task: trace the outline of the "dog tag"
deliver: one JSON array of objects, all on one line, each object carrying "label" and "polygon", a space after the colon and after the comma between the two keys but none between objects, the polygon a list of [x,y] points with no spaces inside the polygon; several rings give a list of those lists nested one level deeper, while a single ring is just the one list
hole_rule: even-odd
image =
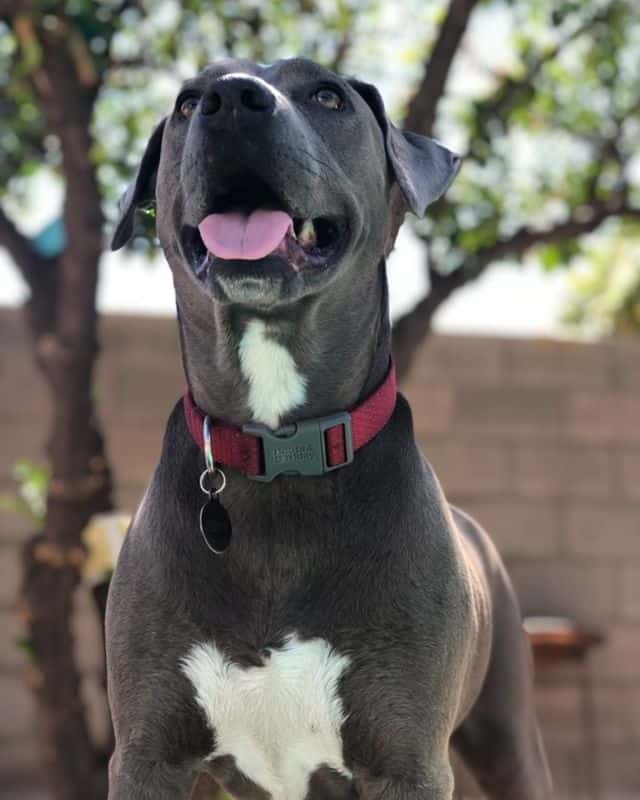
[{"label": "dog tag", "polygon": [[[218,499],[219,495],[224,491],[226,484],[226,477],[224,472],[215,465],[212,446],[211,425],[210,417],[206,416],[203,421],[203,439],[205,459],[205,469],[200,476],[199,484],[202,492],[208,497],[200,510],[200,530],[206,545],[215,555],[221,555],[229,547],[232,531],[231,522],[228,513]],[[220,481],[219,485],[215,486],[216,481]]]},{"label": "dog tag", "polygon": [[232,532],[232,528],[229,515],[216,496],[211,495],[201,508],[200,513],[200,529],[205,543],[210,550],[217,555],[222,554],[228,547],[230,543]]}]

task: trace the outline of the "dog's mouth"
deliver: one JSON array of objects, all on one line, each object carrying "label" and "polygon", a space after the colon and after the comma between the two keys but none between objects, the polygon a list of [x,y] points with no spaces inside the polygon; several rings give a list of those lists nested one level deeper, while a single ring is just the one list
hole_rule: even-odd
[{"label": "dog's mouth", "polygon": [[209,212],[196,227],[184,225],[181,234],[183,251],[197,277],[203,281],[216,268],[230,267],[232,263],[237,270],[242,270],[242,262],[253,262],[253,275],[259,269],[261,260],[274,257],[297,273],[304,268],[319,269],[334,260],[342,248],[347,232],[346,220],[338,216],[297,216],[290,212],[266,183],[254,174],[244,174],[236,177],[229,188],[214,196]]}]

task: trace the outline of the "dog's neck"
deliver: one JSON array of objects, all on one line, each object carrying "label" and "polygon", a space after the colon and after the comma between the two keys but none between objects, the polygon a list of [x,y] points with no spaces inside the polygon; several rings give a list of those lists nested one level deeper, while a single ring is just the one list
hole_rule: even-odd
[{"label": "dog's neck", "polygon": [[284,310],[269,314],[214,303],[194,314],[190,303],[188,312],[182,310],[178,293],[178,309],[183,361],[188,384],[197,405],[210,416],[238,425],[258,422],[274,429],[298,420],[314,418],[351,408],[371,393],[383,379],[388,368],[390,353],[390,330],[385,268],[382,262],[376,274],[311,298],[307,298]]}]

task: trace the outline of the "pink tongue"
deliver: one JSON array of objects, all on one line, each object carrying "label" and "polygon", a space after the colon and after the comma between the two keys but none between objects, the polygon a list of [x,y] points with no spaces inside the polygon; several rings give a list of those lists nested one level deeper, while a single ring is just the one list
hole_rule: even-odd
[{"label": "pink tongue", "polygon": [[222,259],[232,259],[255,260],[263,258],[273,251],[280,243],[293,223],[291,217],[283,211],[274,211],[258,209],[247,216],[239,212],[212,214],[203,219],[198,227],[202,239],[209,252]]}]

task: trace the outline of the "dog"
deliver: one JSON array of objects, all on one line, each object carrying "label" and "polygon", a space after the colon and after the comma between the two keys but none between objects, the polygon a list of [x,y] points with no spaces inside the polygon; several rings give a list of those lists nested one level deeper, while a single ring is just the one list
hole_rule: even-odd
[{"label": "dog", "polygon": [[384,254],[393,183],[417,216],[448,189],[460,159],[435,140],[397,129],[388,118],[375,87],[334,73],[302,58],[265,65],[232,59],[214,63],[183,85],[173,110],[154,131],[121,207],[111,247],[118,249],[133,236],[136,209],[155,205],[157,235],[173,274],[187,393],[170,415],[158,466],[128,531],[110,588],[106,628],[109,696],[117,743],[110,764],[109,800],[174,800],[187,797],[198,773],[206,772],[237,800],[374,800],[449,800],[454,792],[450,745],[459,752],[493,800],[547,800],[552,792],[532,700],[530,656],[515,595],[500,558],[486,534],[468,515],[448,505],[435,474],[415,444],[409,405],[395,390]]}]

